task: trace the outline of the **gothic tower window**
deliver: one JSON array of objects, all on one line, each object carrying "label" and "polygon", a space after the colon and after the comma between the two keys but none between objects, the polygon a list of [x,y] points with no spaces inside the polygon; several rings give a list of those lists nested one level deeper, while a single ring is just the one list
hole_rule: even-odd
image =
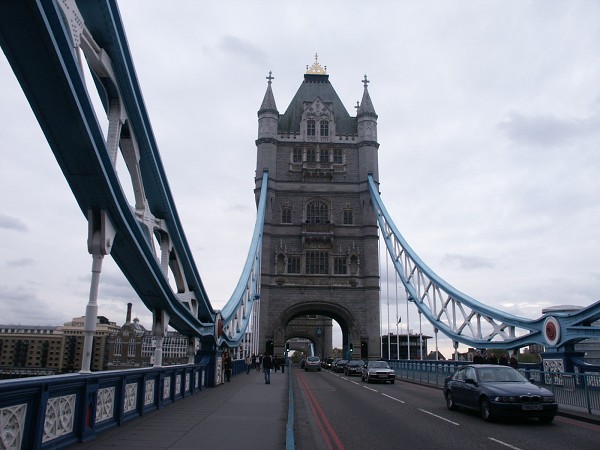
[{"label": "gothic tower window", "polygon": [[302,161],[302,149],[300,148],[295,148],[293,149],[292,158],[292,162],[297,163],[303,162]]},{"label": "gothic tower window", "polygon": [[307,162],[316,162],[316,150],[314,149],[307,149]]},{"label": "gothic tower window", "polygon": [[287,273],[292,274],[300,274],[300,262],[301,264],[300,256],[290,256],[288,257],[287,266]]},{"label": "gothic tower window", "polygon": [[328,163],[329,161],[329,151],[326,149],[321,149],[320,152],[319,156],[321,164],[322,163]]},{"label": "gothic tower window", "polygon": [[308,203],[306,211],[306,222],[312,224],[321,224],[328,223],[329,219],[328,206],[326,202],[319,200],[315,200]]},{"label": "gothic tower window", "polygon": [[307,120],[307,136],[315,136],[316,132],[316,125],[315,120]]},{"label": "gothic tower window", "polygon": [[344,209],[343,212],[343,224],[346,225],[351,225],[354,223],[353,218],[353,213],[352,209]]},{"label": "gothic tower window", "polygon": [[336,164],[342,164],[343,162],[343,154],[341,149],[335,149],[333,152],[333,162]]},{"label": "gothic tower window", "polygon": [[320,122],[320,136],[324,137],[329,136],[329,122],[324,120],[323,120],[321,121]]},{"label": "gothic tower window", "polygon": [[329,274],[329,256],[328,252],[322,251],[306,251],[306,274]]},{"label": "gothic tower window", "polygon": [[347,258],[345,257],[335,257],[334,260],[334,274],[341,275],[346,275],[347,273]]},{"label": "gothic tower window", "polygon": [[282,210],[281,223],[284,224],[291,224],[292,222],[292,211],[290,207],[283,207]]}]

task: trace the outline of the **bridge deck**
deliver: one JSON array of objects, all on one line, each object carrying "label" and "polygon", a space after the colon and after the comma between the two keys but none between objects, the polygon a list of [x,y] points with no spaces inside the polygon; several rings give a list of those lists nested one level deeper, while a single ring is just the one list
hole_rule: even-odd
[{"label": "bridge deck", "polygon": [[70,446],[70,449],[92,449],[96,450],[120,448],[135,449],[221,449],[238,448],[251,449],[266,449],[285,448],[286,443],[285,438],[288,408],[288,373],[271,372],[271,385],[264,384],[264,375],[252,369],[249,374],[242,373],[232,378],[231,382],[206,390],[118,427],[100,434],[95,440]]}]

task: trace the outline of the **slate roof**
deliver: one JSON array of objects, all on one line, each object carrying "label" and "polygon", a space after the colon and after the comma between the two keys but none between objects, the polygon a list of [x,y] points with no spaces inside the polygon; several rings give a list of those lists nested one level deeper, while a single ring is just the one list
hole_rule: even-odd
[{"label": "slate roof", "polygon": [[285,133],[300,132],[300,124],[302,116],[304,102],[313,102],[318,96],[324,103],[331,103],[335,120],[337,134],[346,135],[357,134],[357,125],[356,118],[350,116],[331,84],[328,75],[305,74],[303,82],[299,88],[284,114],[279,117],[278,130],[281,133]]}]

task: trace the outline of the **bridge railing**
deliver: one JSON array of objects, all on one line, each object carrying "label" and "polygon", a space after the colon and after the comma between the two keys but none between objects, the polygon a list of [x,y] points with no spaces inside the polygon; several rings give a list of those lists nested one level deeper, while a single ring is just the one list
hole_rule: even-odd
[{"label": "bridge railing", "polygon": [[98,433],[119,425],[194,394],[208,386],[208,364],[195,364],[114,371],[94,372],[90,374],[71,374],[0,381],[0,449],[24,449],[63,448],[78,442],[88,440]]},{"label": "bridge railing", "polygon": [[[542,370],[541,364],[521,364],[518,370],[537,385],[544,387],[553,392],[559,405],[571,407],[595,415],[600,415],[600,371],[574,372],[551,372]],[[445,378],[452,375],[460,366],[471,363],[463,361],[431,361],[409,360],[390,360],[389,364],[395,370],[397,378],[440,387],[444,385]]]}]

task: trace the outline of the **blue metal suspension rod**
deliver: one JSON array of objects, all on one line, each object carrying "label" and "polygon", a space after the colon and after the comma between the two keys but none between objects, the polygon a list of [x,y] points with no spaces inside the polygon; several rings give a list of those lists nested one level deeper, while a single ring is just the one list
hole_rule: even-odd
[{"label": "blue metal suspension rod", "polygon": [[517,348],[532,344],[541,344],[551,348],[562,348],[579,340],[600,336],[600,328],[591,325],[592,321],[600,319],[600,301],[575,313],[546,314],[535,320],[521,318],[488,306],[462,293],[442,279],[420,259],[398,230],[381,200],[375,180],[369,175],[369,184],[371,196],[386,247],[409,298],[424,315],[432,325],[454,341],[480,348]]},{"label": "blue metal suspension rod", "polygon": [[245,264],[237,285],[227,303],[221,311],[221,318],[223,326],[223,333],[220,340],[231,347],[238,346],[243,339],[249,323],[254,302],[259,299],[263,228],[267,202],[268,182],[268,172],[264,171],[262,177],[262,183],[253,235]]}]

